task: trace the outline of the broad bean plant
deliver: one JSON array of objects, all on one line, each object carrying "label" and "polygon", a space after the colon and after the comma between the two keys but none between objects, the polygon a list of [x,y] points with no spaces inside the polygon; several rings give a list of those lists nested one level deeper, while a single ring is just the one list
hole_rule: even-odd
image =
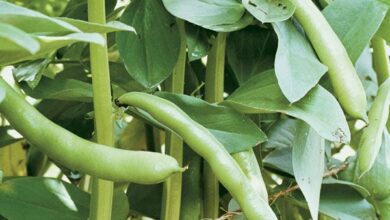
[{"label": "broad bean plant", "polygon": [[80,220],[133,219],[190,220],[210,219],[223,220],[277,220],[303,219],[324,220],[339,219],[390,220],[390,121],[389,117],[390,95],[390,0],[87,0],[0,0],[0,219]]}]

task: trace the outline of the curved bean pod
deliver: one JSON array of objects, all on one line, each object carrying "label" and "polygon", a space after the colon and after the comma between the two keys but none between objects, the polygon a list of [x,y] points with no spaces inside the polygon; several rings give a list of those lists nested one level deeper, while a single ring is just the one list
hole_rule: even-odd
[{"label": "curved bean pod", "polygon": [[2,79],[0,79],[0,87],[3,96],[0,105],[0,111],[7,119],[12,126],[30,142],[60,164],[73,169],[101,178],[113,181],[128,181],[143,184],[153,184],[163,181],[171,175],[177,172],[181,172],[185,169],[180,167],[175,159],[169,156],[151,152],[135,151],[131,151],[113,148],[91,142],[81,138],[54,123],[49,120],[33,107],[25,101],[23,97],[18,94]]},{"label": "curved bean pod", "polygon": [[239,165],[249,180],[253,187],[257,192],[257,193],[261,195],[265,201],[268,201],[268,193],[261,173],[259,165],[258,165],[256,157],[253,151],[253,149],[248,149],[248,150],[232,154],[232,156],[234,159]]},{"label": "curved bean pod", "polygon": [[131,106],[142,109],[151,115],[155,119],[182,137],[185,142],[198,154],[204,158],[209,164],[216,176],[219,180],[239,203],[247,219],[252,220],[276,220],[277,218],[268,204],[254,189],[248,179],[240,168],[236,161],[229,154],[221,143],[205,128],[194,121],[178,107],[172,103],[166,100],[149,94],[137,92],[131,92],[123,95],[116,100],[117,105],[122,106]]},{"label": "curved bean pod", "polygon": [[367,104],[365,90],[347,53],[342,43],[327,21],[320,11],[312,1],[313,0],[291,0],[297,6],[294,15],[303,27],[320,59],[328,68],[329,77],[331,81],[335,94],[346,113],[352,117],[359,119],[367,120],[366,108]]},{"label": "curved bean pod", "polygon": [[374,101],[370,110],[368,116],[370,123],[364,130],[359,144],[358,155],[359,177],[363,176],[365,173],[371,169],[374,163],[380,149],[382,142],[382,136],[389,116],[390,94],[390,79],[387,79],[379,88],[377,96]]}]

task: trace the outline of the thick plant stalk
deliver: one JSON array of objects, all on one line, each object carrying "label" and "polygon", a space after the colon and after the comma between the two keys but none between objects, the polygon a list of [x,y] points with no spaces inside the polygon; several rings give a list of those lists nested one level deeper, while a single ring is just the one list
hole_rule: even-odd
[{"label": "thick plant stalk", "polygon": [[[179,220],[180,218],[181,203],[182,187],[182,174],[178,173],[177,175],[173,175],[164,182],[163,189],[163,197],[161,219],[166,220]],[[184,89],[185,68],[186,64],[186,39],[185,32],[184,21],[177,19],[177,23],[180,35],[180,51],[178,60],[174,70],[172,74],[166,83],[166,90],[170,92],[177,93],[183,93]],[[166,134],[166,141],[165,141],[168,154],[176,159],[181,167],[183,160],[183,142],[181,138],[177,135],[171,132],[167,131]]]},{"label": "thick plant stalk", "polygon": [[[111,93],[107,47],[90,44],[90,52],[93,92],[93,97],[95,121],[95,130],[97,138],[97,143],[112,146],[114,142],[113,123],[113,119],[111,97]],[[92,178],[92,191],[90,209],[90,220],[101,219],[111,219],[111,215],[113,194],[113,182],[96,178]],[[88,0],[88,20],[95,23],[106,24],[105,13],[105,0]],[[106,38],[105,33],[102,37]]]},{"label": "thick plant stalk", "polygon": [[[227,34],[220,32],[214,40],[212,48],[208,56],[207,63],[206,71],[205,88],[205,100],[212,103],[219,102],[223,101],[224,83],[224,72],[225,58],[226,38]],[[216,219],[219,215],[219,184],[217,179],[213,173],[209,165],[205,161],[204,166],[203,174],[204,180],[204,218],[211,218]]]},{"label": "thick plant stalk", "polygon": [[388,78],[390,77],[390,70],[389,57],[386,52],[386,42],[384,39],[377,36],[372,37],[373,57],[373,65],[376,72],[377,73],[378,83],[380,85]]},{"label": "thick plant stalk", "polygon": [[297,6],[294,15],[303,27],[315,50],[320,59],[328,68],[329,77],[331,81],[335,94],[346,113],[353,118],[367,120],[366,108],[367,104],[364,88],[348,55],[342,43],[327,21],[320,11],[312,1],[313,0],[291,0]]}]

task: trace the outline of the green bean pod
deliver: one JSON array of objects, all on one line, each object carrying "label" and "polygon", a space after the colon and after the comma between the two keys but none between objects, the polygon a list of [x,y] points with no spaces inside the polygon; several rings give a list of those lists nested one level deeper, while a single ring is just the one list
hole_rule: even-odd
[{"label": "green bean pod", "polygon": [[132,106],[143,110],[150,114],[153,118],[173,131],[182,137],[185,142],[198,154],[204,158],[209,164],[218,179],[238,202],[248,220],[277,220],[276,216],[268,204],[268,201],[264,200],[254,189],[248,179],[240,168],[236,161],[229,154],[221,143],[205,128],[194,121],[178,107],[172,103],[164,99],[144,93],[136,92],[131,92],[123,95],[116,100],[118,106]]},{"label": "green bean pod", "polygon": [[152,184],[161,182],[173,174],[185,170],[180,167],[175,159],[169,156],[151,152],[137,151],[131,151],[113,148],[88,141],[77,136],[49,120],[33,107],[25,101],[23,97],[18,94],[2,79],[0,79],[0,88],[3,96],[0,105],[0,111],[7,119],[12,126],[31,143],[45,153],[55,161],[69,168],[101,178],[113,181],[126,181],[143,184]]},{"label": "green bean pod", "polygon": [[303,27],[307,35],[320,59],[328,68],[329,77],[331,81],[335,94],[346,113],[352,117],[359,119],[367,120],[366,108],[367,104],[365,90],[347,53],[342,43],[327,21],[320,11],[312,1],[313,0],[291,0],[297,6],[294,15]]},{"label": "green bean pod", "polygon": [[359,143],[358,155],[359,177],[363,176],[365,173],[371,169],[374,163],[380,149],[382,142],[382,135],[386,126],[389,114],[390,96],[390,79],[387,79],[380,87],[377,96],[374,101],[370,110],[368,116],[370,123],[363,132],[361,139]]},{"label": "green bean pod", "polygon": [[260,194],[265,201],[268,201],[268,195],[266,187],[261,173],[260,168],[257,162],[256,157],[253,151],[253,149],[249,149],[247,150],[232,154],[232,156],[234,159],[239,165],[249,180],[249,181],[258,194]]}]

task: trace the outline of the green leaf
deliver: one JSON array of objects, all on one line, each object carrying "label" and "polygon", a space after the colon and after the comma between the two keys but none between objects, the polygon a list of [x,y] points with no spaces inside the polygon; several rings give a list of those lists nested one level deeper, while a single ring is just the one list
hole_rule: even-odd
[{"label": "green leaf", "polygon": [[117,39],[118,49],[128,71],[131,76],[147,88],[151,88],[156,86],[168,77],[171,73],[177,61],[179,52],[180,40],[177,26],[174,18],[166,12],[161,2],[153,0],[134,0],[127,8],[121,18],[121,21],[134,27],[137,31],[137,35],[126,32],[121,32],[117,33]]},{"label": "green leaf", "polygon": [[236,0],[226,0],[222,1],[218,0],[163,0],[164,5],[169,12],[175,16],[200,26],[212,26],[229,24],[233,24],[237,22],[241,19],[244,14],[245,10],[244,6]]},{"label": "green leaf", "polygon": [[[67,3],[66,7],[62,13],[61,17],[67,17],[86,21],[87,19],[88,21],[88,7],[87,0],[68,0],[68,5]],[[104,1],[105,5],[105,8],[106,16],[110,14],[114,9],[116,5],[117,1],[118,0],[106,0]]]},{"label": "green leaf", "polygon": [[295,5],[291,1],[287,0],[241,0],[246,9],[257,19],[262,23],[271,22],[278,22],[286,20],[292,16],[295,10]]},{"label": "green leaf", "polygon": [[0,148],[16,142],[22,139],[21,137],[14,137],[12,134],[11,136],[11,132],[15,132],[18,133],[10,126],[1,126],[0,129]]},{"label": "green leaf", "polygon": [[121,31],[135,32],[134,28],[123,23],[118,21],[111,21],[104,24],[93,23],[80,20],[72,19],[73,18],[60,17],[62,18],[57,18],[59,19],[70,24],[71,24],[79,29],[83,32],[92,33],[105,33]]},{"label": "green leaf", "polygon": [[278,82],[281,89],[286,98],[292,103],[297,101],[304,97],[319,81],[321,77],[326,73],[327,67],[320,63],[308,41],[304,37],[295,27],[291,20],[283,22],[273,23],[273,27],[278,36],[279,41],[275,59],[275,71]]},{"label": "green leaf", "polygon": [[[365,199],[361,195],[361,194],[354,189],[350,187],[343,184],[329,184],[323,186],[321,192],[320,205],[319,209],[320,213],[330,217],[334,219],[349,220],[377,220],[374,207]],[[294,198],[299,199],[292,201],[301,207],[306,208],[307,206],[303,197],[298,195]]]},{"label": "green leaf", "polygon": [[89,214],[89,197],[87,193],[82,191],[75,186],[55,179],[38,177],[23,177],[13,179],[3,182],[0,186],[0,214],[7,218],[17,220],[29,219],[34,220],[43,220],[56,219],[60,220],[87,219]]},{"label": "green leaf", "polygon": [[92,102],[93,93],[92,92],[92,86],[90,83],[86,83],[78,80],[70,79],[54,79],[54,80],[44,77],[38,85],[38,86],[33,89],[27,86],[22,86],[23,90],[30,96],[37,99],[51,99],[69,101]]},{"label": "green leaf", "polygon": [[387,12],[387,13],[378,31],[377,30],[377,35],[378,35],[383,38],[388,42],[390,42],[390,12]]},{"label": "green leaf", "polygon": [[304,98],[297,102],[292,104],[284,97],[279,87],[273,70],[269,70],[253,77],[235,91],[223,104],[231,107],[243,113],[259,113],[280,112],[300,119],[306,122],[324,138],[331,141],[346,142],[350,142],[350,133],[349,128],[342,110],[336,99],[325,89],[318,85],[311,90]]},{"label": "green leaf", "polygon": [[133,91],[145,91],[145,88],[139,83],[132,78],[131,77],[126,70],[123,64],[122,63],[118,63],[110,62],[110,67],[109,65],[110,71],[110,79],[113,84],[117,85],[126,91],[130,92]]},{"label": "green leaf", "polygon": [[119,189],[114,189],[113,199],[112,210],[112,214],[111,219],[114,220],[120,220],[127,219],[129,215],[129,203],[127,197],[127,196],[121,188],[117,188]]},{"label": "green leaf", "polygon": [[39,49],[40,46],[38,41],[36,39],[25,32],[11,25],[9,25],[5,23],[0,23],[0,41],[2,42],[0,45],[0,51],[3,53],[7,53],[7,51],[26,51],[31,54],[32,54],[36,53]]},{"label": "green leaf", "polygon": [[293,142],[293,147],[292,156],[294,176],[308,204],[312,219],[317,220],[318,218],[318,212],[320,197],[321,186],[325,165],[325,141],[307,124],[301,121],[297,129]]},{"label": "green leaf", "polygon": [[6,92],[4,88],[0,88],[0,103],[4,101],[2,100],[4,100],[6,96]]},{"label": "green leaf", "polygon": [[174,103],[186,113],[195,121],[202,125],[210,131],[225,147],[230,153],[234,153],[246,150],[246,149],[251,148],[265,141],[266,137],[264,133],[249,119],[243,115],[227,107],[214,105],[200,99],[194,97],[183,95],[167,93],[168,92],[160,92],[155,94]]},{"label": "green leaf", "polygon": [[38,12],[25,8],[3,1],[0,1],[0,23],[4,23],[12,25],[28,33],[42,34],[46,35],[59,34],[66,34],[74,32],[79,32],[81,31],[72,25],[57,19],[49,17]]},{"label": "green leaf", "polygon": [[250,26],[242,30],[230,33],[227,40],[226,53],[228,62],[234,73],[239,83],[242,84],[252,76],[258,73],[273,67],[274,57],[274,45],[274,41],[272,30],[262,28],[255,26]]},{"label": "green leaf", "polygon": [[163,184],[144,185],[131,183],[128,188],[126,193],[128,198],[129,203],[131,212],[139,213],[145,216],[157,219],[159,218],[161,213]]},{"label": "green leaf", "polygon": [[202,26],[202,27],[218,32],[231,32],[239,30],[248,26],[253,23],[253,18],[250,13],[245,12],[241,19],[236,22],[232,24],[224,24],[208,26],[206,25]]},{"label": "green leaf", "polygon": [[323,179],[322,183],[323,185],[325,184],[329,185],[334,184],[339,184],[348,186],[354,189],[358,192],[365,198],[369,196],[370,194],[368,190],[362,186],[351,182],[342,180],[336,179],[332,177],[328,177],[328,178]]},{"label": "green leaf", "polygon": [[327,20],[342,42],[346,49],[352,61],[354,64],[364,49],[368,44],[370,40],[375,33],[377,31],[383,20],[389,7],[381,2],[376,0],[334,0],[329,6],[324,9],[323,13]]},{"label": "green leaf", "polygon": [[292,143],[297,130],[297,128],[299,124],[299,120],[288,118],[284,119],[281,119],[275,122],[266,133],[266,134],[268,138],[267,142],[264,143],[262,147],[265,149],[276,149],[292,147]]},{"label": "green leaf", "polygon": [[[53,219],[64,220],[81,220],[88,219],[89,211],[90,195],[75,186],[56,179],[40,177],[21,177],[8,180],[0,184],[0,215],[10,219],[17,220],[29,219],[34,220],[49,220]],[[127,199],[124,193],[119,190],[115,190],[113,202],[112,219],[117,220],[125,219],[128,215],[128,206]]]},{"label": "green leaf", "polygon": [[390,0],[378,0],[381,1],[383,3],[388,4],[386,5],[390,6]]},{"label": "green leaf", "polygon": [[263,160],[264,167],[265,166],[274,169],[282,171],[291,175],[292,177],[294,174],[292,160],[292,150],[291,146],[286,148],[280,148],[276,149],[267,155]]},{"label": "green leaf", "polygon": [[87,114],[93,111],[93,107],[92,103],[78,102],[74,102],[55,100],[46,100],[44,99],[35,106],[42,114],[51,120],[55,123],[61,126],[75,134],[86,139],[90,139],[92,137],[92,133],[94,129],[94,123],[91,117],[87,117]]},{"label": "green leaf", "polygon": [[76,42],[87,42],[97,44],[102,46],[105,45],[105,41],[103,37],[99,34],[95,33],[74,33],[69,35],[61,36],[37,36],[36,38],[39,42],[41,46],[38,52],[33,55],[26,51],[11,51],[7,53],[7,56],[0,56],[0,65],[8,65],[27,60],[31,60],[41,58],[54,51],[60,48]]},{"label": "green leaf", "polygon": [[44,72],[47,67],[51,61],[51,59],[38,59],[40,60],[36,60],[29,62],[24,63],[20,65],[15,69],[13,71],[14,76],[18,82],[25,81],[32,89],[36,87],[41,79]]},{"label": "green leaf", "polygon": [[186,23],[185,29],[186,31],[186,37],[188,52],[188,57],[190,62],[196,60],[197,60],[207,55],[207,54],[211,48],[211,44],[209,42],[210,37],[211,33],[207,30],[198,26],[194,25],[190,23]]},{"label": "green leaf", "polygon": [[367,108],[370,109],[378,90],[378,86],[376,73],[374,69],[373,70],[372,54],[369,47],[366,47],[356,62],[355,66],[356,70],[365,90],[368,105]]}]

